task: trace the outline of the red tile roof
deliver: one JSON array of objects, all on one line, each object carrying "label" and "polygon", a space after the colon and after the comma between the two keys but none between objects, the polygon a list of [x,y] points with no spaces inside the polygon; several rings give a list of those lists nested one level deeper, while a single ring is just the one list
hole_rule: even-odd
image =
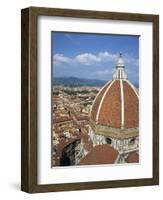
[{"label": "red tile roof", "polygon": [[127,163],[138,163],[139,161],[139,154],[136,152],[131,152],[128,156],[126,160]]},{"label": "red tile roof", "polygon": [[59,123],[63,122],[72,121],[74,119],[71,117],[62,117],[58,118],[54,118],[54,123]]},{"label": "red tile roof", "polygon": [[[124,128],[134,128],[138,127],[139,119],[139,98],[136,94],[133,87],[132,88],[131,84],[127,81],[122,80],[123,87],[121,88],[120,84],[120,80],[114,80],[116,81],[107,84],[99,93],[96,98],[92,107],[91,114],[91,119],[100,125],[109,126],[115,128],[121,128],[122,123],[121,125],[122,118],[121,120],[122,112],[122,99],[121,99],[123,96],[124,104],[124,125],[123,123]],[[121,95],[121,89],[123,93]]]},{"label": "red tile roof", "polygon": [[110,83],[109,81],[104,87],[105,88],[101,88],[103,89],[98,92],[100,93],[98,93],[96,98],[93,104],[91,114],[93,120],[94,120],[95,122],[97,113],[99,106],[99,105],[106,90]]},{"label": "red tile roof", "polygon": [[89,117],[88,119],[88,116],[84,116],[80,115],[79,117],[79,115],[75,115],[76,120],[80,121],[84,120],[88,121]]},{"label": "red tile roof", "polygon": [[79,165],[87,165],[104,164],[113,164],[117,158],[118,154],[118,151],[113,148],[113,147],[108,144],[103,144],[105,145],[100,145],[96,146],[82,159],[81,160],[79,163]]},{"label": "red tile roof", "polygon": [[118,80],[114,82],[106,94],[101,107],[99,114],[99,118],[98,123],[102,125],[108,125],[112,127],[119,128],[121,125],[121,102],[120,87],[120,83]]},{"label": "red tile roof", "polygon": [[123,81],[124,95],[124,128],[127,128],[138,127],[139,119],[139,103],[138,98],[135,93],[133,89],[131,87],[127,82]]},{"label": "red tile roof", "polygon": [[81,136],[79,135],[75,135],[76,137],[65,140],[64,138],[62,139],[60,139],[60,141],[58,145],[56,145],[56,153],[54,158],[55,160],[55,165],[53,166],[60,166],[60,157],[61,159],[63,149],[70,144],[76,141],[81,139]]}]

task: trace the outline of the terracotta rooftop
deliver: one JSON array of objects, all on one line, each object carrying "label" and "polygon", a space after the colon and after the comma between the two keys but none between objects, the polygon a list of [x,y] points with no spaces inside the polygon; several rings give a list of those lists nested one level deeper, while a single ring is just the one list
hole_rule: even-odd
[{"label": "terracotta rooftop", "polygon": [[61,117],[59,118],[54,118],[54,123],[59,123],[73,120],[73,118],[71,117]]},{"label": "terracotta rooftop", "polygon": [[75,114],[75,118],[79,121],[84,120],[88,121],[89,117],[88,119],[88,116],[84,116],[80,115],[82,116],[76,115]]},{"label": "terracotta rooftop", "polygon": [[60,164],[60,160],[62,153],[63,149],[70,144],[76,141],[81,139],[81,136],[77,134],[76,134],[74,138],[72,138],[65,140],[64,138],[60,140],[59,144],[56,146],[55,162],[55,166],[59,166]]},{"label": "terracotta rooftop", "polygon": [[139,154],[136,152],[131,152],[128,156],[126,160],[127,163],[138,163],[139,161]]},{"label": "terracotta rooftop", "polygon": [[92,106],[91,115],[91,119],[97,123],[98,124],[115,128],[134,128],[138,127],[139,117],[139,97],[136,88],[127,80],[113,80],[104,86],[97,95],[94,102]]},{"label": "terracotta rooftop", "polygon": [[116,160],[118,155],[118,151],[113,148],[113,147],[108,144],[103,144],[105,145],[100,145],[96,146],[82,159],[81,160],[79,164],[80,165],[87,165],[104,164],[113,164]]}]

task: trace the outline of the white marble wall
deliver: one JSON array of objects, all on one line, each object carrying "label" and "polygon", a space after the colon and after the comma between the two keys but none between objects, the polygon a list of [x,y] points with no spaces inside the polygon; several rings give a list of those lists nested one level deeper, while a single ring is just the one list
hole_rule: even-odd
[{"label": "white marble wall", "polygon": [[[121,140],[113,138],[108,138],[111,139],[111,145],[120,152],[127,151],[129,150],[130,151],[137,149],[138,149],[139,145],[139,139],[138,137],[133,139],[135,140],[132,142],[130,141],[134,138],[132,138]],[[89,130],[89,135],[92,142],[94,146],[103,144],[107,144],[106,137],[104,136],[95,134],[93,130],[92,131],[91,126]]]},{"label": "white marble wall", "polygon": [[86,156],[88,152],[86,150],[84,147],[84,144],[82,139],[81,142],[75,149],[75,164],[78,164],[82,158]]},{"label": "white marble wall", "polygon": [[89,135],[92,142],[94,146],[99,145],[106,144],[106,138],[104,136],[95,134],[91,128],[89,130]]}]

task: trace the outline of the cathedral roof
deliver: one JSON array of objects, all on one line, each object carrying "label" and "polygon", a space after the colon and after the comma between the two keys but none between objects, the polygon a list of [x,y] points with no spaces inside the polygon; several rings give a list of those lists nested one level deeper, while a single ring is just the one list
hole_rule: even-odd
[{"label": "cathedral roof", "polygon": [[127,163],[138,163],[139,161],[139,154],[136,152],[131,152],[128,156],[126,160]]},{"label": "cathedral roof", "polygon": [[115,163],[116,160],[118,156],[118,151],[114,149],[111,145],[107,144],[103,144],[105,145],[98,145],[93,148],[79,163],[79,165],[87,165],[104,164],[111,164]]},{"label": "cathedral roof", "polygon": [[122,57],[121,54],[118,63],[116,67],[116,73],[112,76],[114,77],[112,81],[107,82],[97,95],[92,106],[91,112],[90,115],[91,120],[95,122],[95,124],[97,124],[111,127],[116,128],[124,129],[127,128],[134,128],[138,127],[139,119],[139,96],[138,91],[135,87],[127,78],[127,76],[124,70],[123,61],[122,62]]}]

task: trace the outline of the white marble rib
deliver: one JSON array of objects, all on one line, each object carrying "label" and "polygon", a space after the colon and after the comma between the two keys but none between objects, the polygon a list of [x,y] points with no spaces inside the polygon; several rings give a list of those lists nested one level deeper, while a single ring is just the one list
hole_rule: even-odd
[{"label": "white marble rib", "polygon": [[97,113],[96,117],[96,121],[98,121],[99,117],[99,115],[101,108],[102,105],[105,97],[107,93],[112,85],[116,80],[113,80],[108,87],[105,92],[101,100]]}]

